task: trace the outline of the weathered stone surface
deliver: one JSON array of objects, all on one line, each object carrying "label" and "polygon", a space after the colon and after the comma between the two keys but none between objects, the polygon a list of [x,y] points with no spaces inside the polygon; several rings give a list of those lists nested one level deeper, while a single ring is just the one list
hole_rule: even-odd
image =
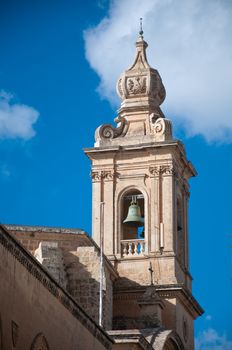
[{"label": "weathered stone surface", "polygon": [[73,350],[78,348],[82,350],[91,349],[99,350],[112,348],[112,342],[105,332],[92,321],[92,320],[72,298],[69,294],[62,289],[59,285],[33,256],[28,253],[4,228],[0,226],[0,274],[1,278],[0,289],[0,341],[1,349],[11,349],[16,348],[20,350],[27,349],[37,350],[39,348],[46,350],[51,349],[61,350],[66,349]]},{"label": "weathered stone surface", "polygon": [[39,243],[39,246],[35,251],[34,255],[37,260],[47,269],[60,285],[64,288],[66,288],[67,284],[67,277],[65,272],[64,261],[62,251],[58,246],[58,242],[49,242],[43,241]]},{"label": "weathered stone surface", "polygon": [[[183,144],[172,137],[172,123],[165,119],[160,107],[165,97],[165,90],[158,72],[149,66],[146,56],[147,44],[141,35],[136,43],[136,58],[132,66],[121,75],[117,84],[117,91],[122,100],[116,121],[118,128],[113,128],[108,124],[97,129],[94,148],[84,149],[92,164],[92,230],[93,238],[100,246],[100,231],[103,223],[104,241],[104,251],[117,270],[119,277],[114,285],[114,300],[113,323],[114,329],[147,328],[160,325],[176,331],[184,347],[189,350],[193,350],[193,320],[203,311],[191,295],[192,279],[189,272],[188,219],[189,179],[197,173],[187,158]],[[158,297],[162,299],[162,303],[140,302],[153,283],[157,289]],[[141,213],[137,215],[138,220],[131,223],[131,227],[125,223],[132,202],[138,206]],[[137,227],[138,222],[144,222],[144,230],[140,233]],[[165,344],[164,335],[160,339],[160,344]],[[104,202],[104,213],[99,210]],[[180,323],[184,325],[185,332],[182,331]],[[170,339],[169,346],[173,349]],[[130,203],[128,197],[132,198]]]},{"label": "weathered stone surface", "polygon": [[[100,276],[100,250],[86,234],[78,230],[70,229],[64,229],[64,234],[61,229],[41,227],[34,227],[7,225],[7,228],[15,234],[25,247],[33,247],[32,252],[38,260],[52,275],[72,296],[94,321],[98,323],[99,317],[99,292],[100,286],[99,282]],[[112,328],[112,284],[117,275],[109,261],[104,257],[103,312],[103,324],[106,330]]]}]

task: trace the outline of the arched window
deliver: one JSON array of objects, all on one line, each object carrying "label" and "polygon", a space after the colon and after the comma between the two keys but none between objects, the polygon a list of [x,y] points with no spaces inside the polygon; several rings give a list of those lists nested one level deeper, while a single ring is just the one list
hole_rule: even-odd
[{"label": "arched window", "polygon": [[144,196],[138,189],[132,189],[124,193],[121,204],[121,239],[123,256],[138,255],[144,252],[145,245],[144,244],[145,229],[144,222],[144,212],[145,214],[144,205]]},{"label": "arched window", "polygon": [[125,193],[123,197],[122,214],[122,235],[123,239],[135,239],[144,238],[144,198],[143,194],[139,191],[135,189]]}]

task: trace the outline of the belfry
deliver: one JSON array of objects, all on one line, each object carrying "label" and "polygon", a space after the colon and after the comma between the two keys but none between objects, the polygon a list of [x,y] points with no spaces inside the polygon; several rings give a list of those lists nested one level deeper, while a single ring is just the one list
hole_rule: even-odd
[{"label": "belfry", "polygon": [[[122,101],[114,127],[108,124],[101,125],[96,131],[94,148],[84,149],[92,164],[92,237],[99,246],[102,238],[104,253],[120,275],[114,284],[113,325],[114,330],[146,330],[152,338],[157,331],[157,337],[165,344],[158,349],[194,349],[193,322],[203,311],[191,293],[192,278],[189,271],[188,216],[189,185],[188,179],[196,175],[195,167],[187,160],[184,147],[181,141],[173,138],[171,121],[166,119],[160,107],[166,96],[165,89],[158,71],[149,65],[146,55],[147,44],[141,30],[136,45],[136,55],[133,65],[121,74],[117,83],[117,92]],[[168,342],[164,335],[171,334]]]},{"label": "belfry", "polygon": [[192,294],[192,278],[189,271],[188,219],[189,178],[197,175],[193,165],[187,160],[183,144],[172,136],[172,124],[163,114],[160,107],[165,98],[165,89],[158,71],[149,66],[146,56],[147,43],[145,43],[142,28],[136,44],[136,57],[131,67],[121,74],[117,83],[117,91],[122,101],[114,127],[107,123],[96,129],[94,147],[85,149],[85,153],[91,161],[92,191],[92,238],[82,229],[75,228],[19,225],[15,224],[0,225],[0,349],[35,350],[48,349],[87,350],[194,350],[194,320],[204,312]]}]

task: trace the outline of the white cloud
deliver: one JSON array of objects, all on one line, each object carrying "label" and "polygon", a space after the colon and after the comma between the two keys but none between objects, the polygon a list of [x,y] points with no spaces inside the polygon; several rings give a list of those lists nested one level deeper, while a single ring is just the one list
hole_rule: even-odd
[{"label": "white cloud", "polygon": [[2,177],[6,179],[10,177],[11,176],[11,172],[9,168],[6,164],[2,164],[1,169],[1,173]]},{"label": "white cloud", "polygon": [[31,138],[35,135],[35,131],[33,127],[39,116],[39,112],[33,108],[29,106],[22,104],[12,102],[13,95],[9,94],[4,91],[0,91],[0,138],[21,138],[27,140]]},{"label": "white cloud", "polygon": [[207,321],[211,321],[212,320],[212,316],[210,315],[206,315],[205,318]]},{"label": "white cloud", "polygon": [[219,335],[217,331],[210,328],[202,332],[200,332],[195,340],[195,349],[198,350],[231,350],[232,348],[232,341],[228,340],[226,334],[220,335]]},{"label": "white cloud", "polygon": [[232,2],[225,0],[213,0],[209,1],[195,0],[188,1],[184,0],[114,0],[110,2],[109,14],[96,27],[88,29],[85,33],[86,56],[92,68],[97,72],[101,79],[99,90],[102,97],[106,98],[116,106],[118,102],[115,91],[115,83],[121,72],[130,66],[134,58],[135,52],[134,44],[139,28],[139,17],[143,17],[144,27],[144,36],[149,45],[147,50],[149,63],[159,71],[167,91],[166,101],[163,108],[167,117],[175,120],[176,124],[184,126],[188,135],[202,134],[209,141],[215,141],[232,142],[232,100],[230,96],[232,89]]}]

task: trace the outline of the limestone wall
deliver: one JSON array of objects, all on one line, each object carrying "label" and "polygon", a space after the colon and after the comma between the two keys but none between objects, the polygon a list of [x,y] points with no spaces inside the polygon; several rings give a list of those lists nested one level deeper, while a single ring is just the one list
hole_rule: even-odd
[{"label": "limestone wall", "polygon": [[[100,260],[99,251],[93,246],[91,247],[78,247],[76,251],[64,251],[64,258],[68,279],[68,283],[67,287],[70,293],[75,299],[84,309],[92,319],[98,322],[99,318],[99,301],[100,279]],[[112,282],[109,270],[104,266],[103,283],[103,323],[105,329],[112,329]]]},{"label": "limestone wall", "polygon": [[[100,253],[99,249],[93,241],[82,231],[75,229],[63,229],[44,227],[32,227],[8,225],[8,228],[20,241],[38,260],[49,271],[59,284],[64,287],[95,322],[99,323],[99,316],[100,264]],[[117,275],[110,263],[105,257],[104,261],[103,306],[103,325],[105,329],[112,329],[112,283]]]},{"label": "limestone wall", "polygon": [[185,345],[186,349],[193,350],[194,348],[194,325],[192,317],[190,316],[188,312],[183,306],[180,302],[177,301],[176,308],[176,330],[180,336],[182,340]]},{"label": "limestone wall", "polygon": [[25,251],[9,234],[0,228],[0,340],[0,346],[3,350],[17,348],[18,350],[31,349],[35,350],[40,348],[61,350],[68,349],[94,349],[99,350],[112,348],[112,344],[109,338],[87,315],[78,305],[49,275],[32,256]]}]

